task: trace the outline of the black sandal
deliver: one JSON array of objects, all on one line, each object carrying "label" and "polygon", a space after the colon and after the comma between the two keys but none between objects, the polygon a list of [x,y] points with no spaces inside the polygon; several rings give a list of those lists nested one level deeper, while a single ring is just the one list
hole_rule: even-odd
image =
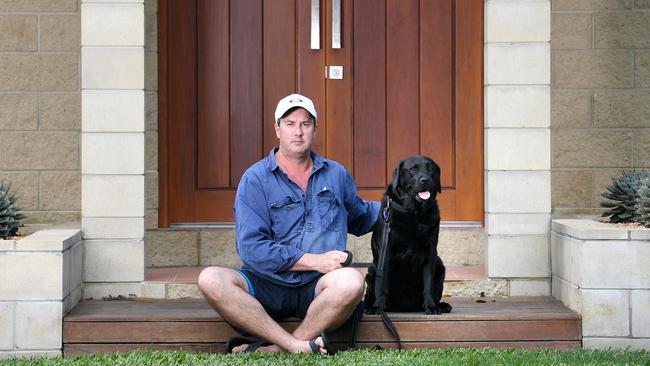
[{"label": "black sandal", "polygon": [[272,345],[268,342],[260,340],[252,340],[247,338],[241,337],[233,337],[228,340],[226,344],[226,353],[228,354],[232,353],[232,349],[243,344],[248,344],[247,348],[243,352],[255,352],[260,347],[268,346]]}]

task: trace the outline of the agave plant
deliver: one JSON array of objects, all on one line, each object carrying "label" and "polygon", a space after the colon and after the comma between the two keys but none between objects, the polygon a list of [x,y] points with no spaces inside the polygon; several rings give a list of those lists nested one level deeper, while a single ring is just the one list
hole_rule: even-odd
[{"label": "agave plant", "polygon": [[611,201],[603,201],[600,206],[608,209],[601,215],[604,217],[610,216],[609,221],[615,223],[621,223],[638,222],[638,217],[636,209],[639,197],[638,191],[641,187],[644,180],[650,179],[650,171],[640,171],[636,172],[625,172],[619,177],[612,178],[612,183],[603,194],[601,195]]},{"label": "agave plant", "polygon": [[0,184],[0,238],[5,239],[18,235],[18,229],[23,226],[22,221],[25,217],[20,211],[20,209],[14,206],[16,199],[14,195],[9,193],[10,185],[6,185],[3,181]]},{"label": "agave plant", "polygon": [[637,210],[637,214],[639,218],[639,222],[646,227],[650,227],[650,180],[645,180],[642,186],[638,191],[639,196]]}]

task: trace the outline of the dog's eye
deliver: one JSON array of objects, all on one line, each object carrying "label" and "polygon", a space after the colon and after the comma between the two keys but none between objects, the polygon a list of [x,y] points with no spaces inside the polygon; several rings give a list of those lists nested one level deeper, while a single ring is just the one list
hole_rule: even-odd
[{"label": "dog's eye", "polygon": [[417,172],[418,170],[417,166],[413,166],[408,169],[412,172]]}]

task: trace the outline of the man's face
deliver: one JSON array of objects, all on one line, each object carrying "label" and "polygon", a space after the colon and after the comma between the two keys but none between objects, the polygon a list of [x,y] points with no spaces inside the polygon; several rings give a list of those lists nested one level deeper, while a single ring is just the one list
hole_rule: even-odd
[{"label": "man's face", "polygon": [[316,128],[310,114],[304,108],[297,108],[280,120],[279,126],[276,122],[275,127],[276,136],[279,140],[279,148],[283,155],[290,156],[303,156],[309,152],[316,132]]}]

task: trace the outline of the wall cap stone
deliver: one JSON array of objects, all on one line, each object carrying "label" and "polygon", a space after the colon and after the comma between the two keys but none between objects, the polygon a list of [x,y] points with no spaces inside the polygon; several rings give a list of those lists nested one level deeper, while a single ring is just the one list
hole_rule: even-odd
[{"label": "wall cap stone", "polygon": [[81,231],[77,229],[47,229],[38,231],[21,240],[17,241],[15,247],[15,251],[57,251],[62,252],[73,246],[81,241]]},{"label": "wall cap stone", "polygon": [[599,240],[618,240],[639,239],[643,240],[650,239],[650,229],[646,228],[623,228],[614,224],[598,222],[599,221],[580,219],[557,219],[552,221],[552,231],[578,239]]}]

